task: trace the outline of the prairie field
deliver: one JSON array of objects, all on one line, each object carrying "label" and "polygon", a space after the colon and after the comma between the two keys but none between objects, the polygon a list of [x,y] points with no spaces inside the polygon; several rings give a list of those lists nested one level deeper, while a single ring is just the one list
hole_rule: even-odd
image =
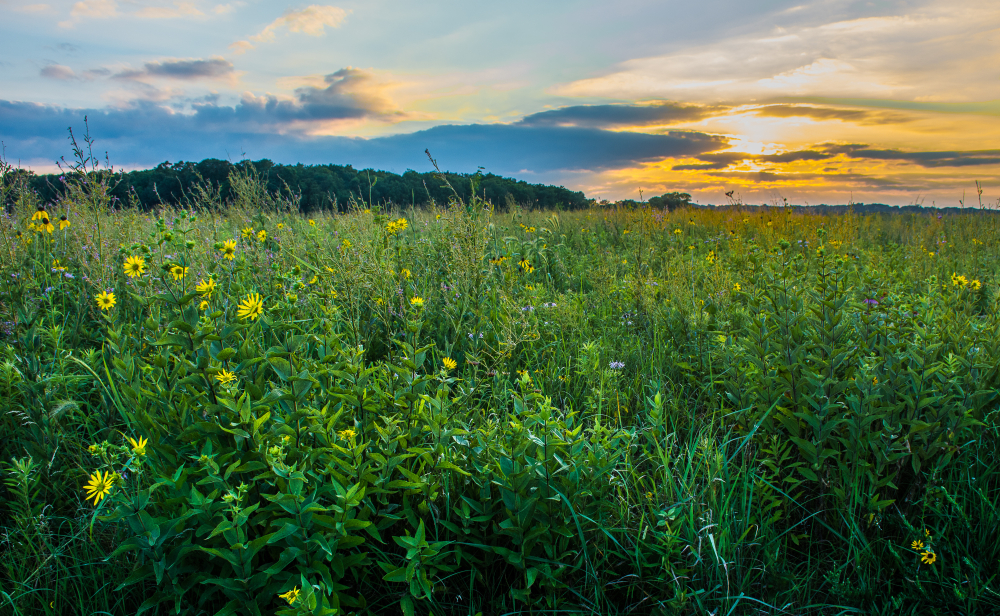
[{"label": "prairie field", "polygon": [[987,614],[1000,612],[1000,316],[1000,217],[979,210],[960,215],[812,215],[789,208],[604,207],[546,212],[458,197],[419,210],[353,200],[345,211],[302,211],[291,192],[273,193],[253,170],[237,170],[230,179],[235,198],[220,203],[208,186],[189,194],[185,206],[148,212],[111,199],[107,175],[68,173],[55,201],[43,203],[15,173],[4,175],[0,249],[0,614],[715,614]]}]

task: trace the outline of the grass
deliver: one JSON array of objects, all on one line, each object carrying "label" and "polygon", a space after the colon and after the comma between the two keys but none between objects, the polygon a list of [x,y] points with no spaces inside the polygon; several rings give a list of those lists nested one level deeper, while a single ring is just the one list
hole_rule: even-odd
[{"label": "grass", "polygon": [[[992,613],[999,609],[1000,538],[997,397],[1000,360],[997,272],[1000,227],[994,216],[808,216],[784,210],[604,208],[573,212],[495,211],[485,202],[454,202],[425,210],[387,211],[360,202],[347,213],[302,213],[250,173],[235,178],[236,200],[225,204],[192,198],[189,209],[146,213],[110,204],[107,185],[78,169],[57,204],[39,204],[12,173],[4,176],[5,217],[0,225],[0,315],[6,335],[0,372],[0,459],[4,460],[0,600],[8,613],[377,613],[432,614],[585,613],[715,614]],[[96,504],[82,489],[98,470],[113,473],[106,496]],[[128,276],[125,263],[141,257],[142,275]],[[98,306],[102,293],[114,293],[113,306]]]}]

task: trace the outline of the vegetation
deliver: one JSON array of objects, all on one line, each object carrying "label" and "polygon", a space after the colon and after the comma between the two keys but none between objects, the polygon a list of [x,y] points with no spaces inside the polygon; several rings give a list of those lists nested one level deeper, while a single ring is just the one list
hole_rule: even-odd
[{"label": "vegetation", "polygon": [[388,210],[355,196],[350,212],[303,216],[287,193],[276,195],[252,167],[231,169],[229,200],[200,185],[185,205],[151,214],[113,201],[109,177],[79,166],[67,175],[56,200],[42,203],[23,176],[4,167],[0,240],[0,318],[4,323],[0,386],[1,527],[0,602],[9,614],[363,614],[647,613],[652,614],[982,614],[1000,611],[1000,473],[998,265],[1000,226],[995,217],[812,216],[785,210],[615,208],[497,213],[476,191],[435,200],[425,209]]},{"label": "vegetation", "polygon": [[[275,198],[293,201],[298,210],[305,213],[322,211],[345,212],[362,203],[380,203],[392,207],[426,206],[433,201],[444,203],[454,194],[431,174],[409,170],[401,175],[372,169],[356,170],[352,166],[329,165],[280,165],[268,160],[244,161],[239,165],[243,172],[249,171],[265,192]],[[237,166],[227,161],[207,159],[197,163],[189,162],[163,163],[151,169],[120,173],[101,170],[100,174],[106,176],[112,202],[146,210],[164,206],[201,208],[208,203],[220,204],[232,201],[239,190],[231,184],[231,174]],[[583,193],[560,187],[524,182],[487,173],[465,174],[447,173],[447,177],[461,199],[467,201],[476,196],[505,207],[510,202],[541,209],[581,209],[589,204]],[[43,203],[55,201],[65,191],[66,174],[36,175],[26,172],[27,183]]]}]

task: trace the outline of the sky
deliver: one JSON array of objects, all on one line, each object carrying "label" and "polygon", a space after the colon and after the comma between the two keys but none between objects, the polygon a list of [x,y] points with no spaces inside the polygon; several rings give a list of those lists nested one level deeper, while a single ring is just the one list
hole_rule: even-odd
[{"label": "sky", "polygon": [[484,171],[528,181],[563,185],[597,199],[645,198],[673,191],[689,192],[698,203],[726,203],[728,192],[748,203],[838,204],[851,202],[950,206],[1000,204],[1000,4],[993,0],[845,1],[724,0],[506,1],[502,3],[383,0],[313,4],[258,0],[0,0],[5,53],[0,58],[0,139],[7,162],[42,173],[57,171],[56,161],[73,158],[68,128],[79,138],[88,127],[97,154],[118,170],[148,168],[165,161],[268,159],[278,163],[343,164],[398,172],[431,170],[427,148],[445,171]]}]

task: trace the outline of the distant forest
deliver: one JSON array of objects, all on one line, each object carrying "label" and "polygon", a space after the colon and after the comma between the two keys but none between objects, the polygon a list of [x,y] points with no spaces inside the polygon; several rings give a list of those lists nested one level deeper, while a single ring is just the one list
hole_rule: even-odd
[{"label": "distant forest", "polygon": [[[265,183],[269,192],[297,201],[302,211],[347,210],[352,203],[385,205],[398,207],[425,206],[431,201],[445,205],[454,195],[441,176],[446,178],[460,198],[468,202],[474,187],[477,195],[502,209],[511,201],[523,207],[568,210],[584,208],[592,204],[583,193],[556,186],[529,183],[491,174],[420,173],[410,169],[402,174],[337,165],[281,165],[268,160],[234,163],[216,159],[207,159],[200,162],[162,163],[154,168],[116,174],[113,196],[123,203],[133,203],[146,210],[163,205],[176,206],[193,201],[205,188],[221,202],[231,201],[235,195],[231,183],[231,173],[238,170],[246,174],[254,174]],[[32,175],[28,182],[44,203],[56,200],[63,190],[59,175]]]}]

